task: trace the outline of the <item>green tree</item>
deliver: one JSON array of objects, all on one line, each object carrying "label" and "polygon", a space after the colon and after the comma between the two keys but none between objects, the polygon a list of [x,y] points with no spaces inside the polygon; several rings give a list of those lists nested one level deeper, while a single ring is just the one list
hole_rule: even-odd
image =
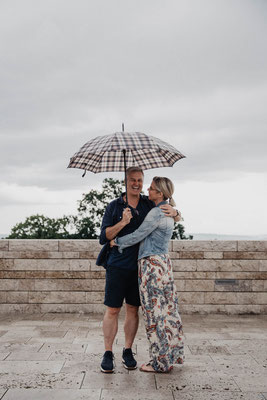
[{"label": "green tree", "polygon": [[192,235],[186,236],[185,234],[185,230],[184,226],[180,223],[175,222],[174,227],[173,233],[172,235],[172,239],[185,240],[192,240],[193,238],[193,236]]},{"label": "green tree", "polygon": [[72,223],[71,218],[66,216],[57,219],[46,217],[42,215],[37,214],[29,217],[23,222],[16,224],[11,230],[11,232],[7,239],[62,239],[71,237],[70,231]]},{"label": "green tree", "polygon": [[[94,189],[83,195],[82,199],[78,201],[77,215],[71,215],[56,219],[46,217],[42,215],[36,215],[26,218],[25,222],[16,224],[12,229],[8,239],[94,239],[98,239],[100,232],[101,222],[107,205],[114,199],[120,196],[124,190],[124,182],[116,179],[106,178],[103,182],[101,191]],[[186,237],[184,226],[179,223],[175,223],[172,239],[180,239],[184,240],[194,238],[191,236]]]},{"label": "green tree", "polygon": [[120,196],[125,189],[124,182],[116,179],[110,178],[106,178],[103,182],[101,191],[95,190],[91,190],[88,194],[83,194],[83,198],[78,202],[78,215],[75,219],[76,233],[78,238],[83,238],[98,239],[100,233],[100,229],[103,216],[107,205],[114,199]]}]

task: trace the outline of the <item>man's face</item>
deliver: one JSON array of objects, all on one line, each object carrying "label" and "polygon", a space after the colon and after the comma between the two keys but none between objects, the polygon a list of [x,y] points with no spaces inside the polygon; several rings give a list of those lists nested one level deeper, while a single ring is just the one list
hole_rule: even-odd
[{"label": "man's face", "polygon": [[140,172],[131,172],[127,177],[127,189],[128,195],[130,195],[134,196],[139,195],[142,190],[143,186],[143,174]]}]

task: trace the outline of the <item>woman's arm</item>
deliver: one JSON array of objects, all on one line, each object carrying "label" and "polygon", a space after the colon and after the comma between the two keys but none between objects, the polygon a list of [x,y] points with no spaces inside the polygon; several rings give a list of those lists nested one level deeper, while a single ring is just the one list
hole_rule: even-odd
[{"label": "woman's arm", "polygon": [[129,247],[141,241],[146,237],[154,230],[158,227],[160,219],[161,219],[161,211],[156,207],[149,212],[141,225],[132,233],[121,237],[117,237],[115,241],[115,242],[119,247],[119,251],[123,250],[124,248]]}]

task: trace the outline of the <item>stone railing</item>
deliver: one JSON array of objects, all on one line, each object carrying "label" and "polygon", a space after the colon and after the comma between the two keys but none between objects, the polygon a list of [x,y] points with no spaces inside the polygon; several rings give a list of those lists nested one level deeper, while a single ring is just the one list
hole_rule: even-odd
[{"label": "stone railing", "polygon": [[[31,313],[40,312],[103,312],[104,308],[103,303],[105,279],[105,269],[95,266],[95,260],[100,248],[97,240],[0,240],[0,313],[15,312]],[[175,280],[179,295],[180,309],[181,313],[227,313],[231,314],[246,313],[267,313],[267,241],[171,241],[170,246],[170,254],[172,261]]]}]

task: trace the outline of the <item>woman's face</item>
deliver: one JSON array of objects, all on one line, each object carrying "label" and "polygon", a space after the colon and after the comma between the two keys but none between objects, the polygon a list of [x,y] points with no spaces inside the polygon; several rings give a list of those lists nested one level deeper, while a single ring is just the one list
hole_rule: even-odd
[{"label": "woman's face", "polygon": [[163,198],[162,192],[160,192],[155,188],[155,184],[153,180],[152,181],[149,188],[148,187],[149,195],[149,200],[151,200],[155,202],[156,201],[161,199],[162,196]]}]

